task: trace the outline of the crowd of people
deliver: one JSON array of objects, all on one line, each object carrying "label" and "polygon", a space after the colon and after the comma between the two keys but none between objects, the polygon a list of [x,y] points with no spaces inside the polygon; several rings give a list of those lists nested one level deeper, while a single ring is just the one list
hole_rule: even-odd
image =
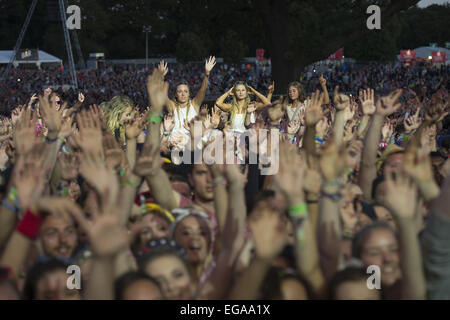
[{"label": "crowd of people", "polygon": [[[102,66],[98,69],[77,70],[77,81],[79,89],[83,92],[86,97],[87,101],[106,101],[117,95],[126,95],[132,98],[135,104],[142,107],[147,106],[147,98],[145,94],[145,81],[147,73],[145,66],[125,65]],[[0,111],[4,114],[9,112],[19,104],[25,104],[29,98],[29,92],[38,92],[48,87],[52,88],[60,94],[69,97],[74,97],[74,92],[69,86],[71,82],[69,70],[59,67],[42,67],[42,69],[12,69],[7,78],[0,86],[0,106],[4,109]],[[263,89],[270,85],[270,75],[267,68],[257,66],[253,64],[235,64],[219,63],[210,78],[210,85],[207,91],[207,97],[215,98],[231,86],[236,80],[245,81],[256,88]],[[188,81],[192,90],[199,90],[204,66],[198,63],[170,63],[170,72],[167,76],[167,80],[172,86],[184,79]],[[0,74],[4,73],[4,68],[0,68]]]},{"label": "crowd of people", "polygon": [[[247,69],[216,66],[215,57],[209,57],[200,71],[191,66],[170,65],[162,61],[149,73],[127,68],[120,71],[90,71],[77,77],[84,91],[69,95],[38,87],[59,80],[45,74],[14,71],[22,83],[6,82],[0,99],[17,105],[0,123],[1,206],[0,211],[0,299],[96,299],[141,300],[223,299],[342,300],[365,299],[450,299],[450,103],[448,69],[413,69],[372,66],[364,69],[337,70],[290,83],[280,99],[271,99],[277,84],[253,75]],[[196,158],[195,153],[213,147],[212,155],[218,162]],[[213,107],[203,104],[208,92],[218,95]],[[259,148],[252,148],[250,132],[257,134]],[[172,154],[183,155],[184,162],[179,164]],[[268,167],[276,168],[271,174],[263,174]],[[229,150],[226,145],[244,146]]]}]

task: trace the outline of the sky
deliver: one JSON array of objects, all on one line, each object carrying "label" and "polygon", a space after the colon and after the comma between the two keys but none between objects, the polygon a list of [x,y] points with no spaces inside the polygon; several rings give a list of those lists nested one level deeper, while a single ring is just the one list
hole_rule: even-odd
[{"label": "sky", "polygon": [[421,0],[418,4],[419,7],[426,7],[433,4],[442,4],[449,3],[450,5],[450,0]]}]

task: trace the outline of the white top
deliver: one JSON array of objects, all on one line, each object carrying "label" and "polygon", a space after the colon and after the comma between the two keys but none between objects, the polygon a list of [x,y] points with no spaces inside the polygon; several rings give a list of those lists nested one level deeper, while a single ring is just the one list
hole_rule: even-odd
[{"label": "white top", "polygon": [[233,128],[232,128],[234,132],[243,133],[246,131],[245,126],[245,118],[246,114],[235,114],[234,125],[233,123]]},{"label": "white top", "polygon": [[297,107],[295,108],[294,109],[290,103],[287,107],[287,109],[286,107],[289,122],[295,120],[300,121],[300,110],[305,110],[305,106],[304,103],[298,103]]},{"label": "white top", "polygon": [[190,121],[197,116],[197,113],[194,107],[190,101],[190,105],[189,110],[189,114],[187,114],[188,106],[184,107],[179,107],[178,110],[175,107],[173,111],[174,117],[174,122],[175,124],[173,129],[172,132],[177,131],[181,131],[186,134],[189,134],[189,131],[185,128],[184,127],[184,120]]}]

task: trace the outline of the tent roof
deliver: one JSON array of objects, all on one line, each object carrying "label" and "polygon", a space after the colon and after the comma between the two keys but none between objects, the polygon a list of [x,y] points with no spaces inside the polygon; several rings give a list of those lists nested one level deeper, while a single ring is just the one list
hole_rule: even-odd
[{"label": "tent roof", "polygon": [[450,50],[440,47],[419,47],[413,50],[417,51],[416,52],[416,57],[423,58],[427,58],[432,55],[432,52],[437,51],[446,52],[447,61],[450,57]]},{"label": "tent roof", "polygon": [[[62,63],[62,60],[44,51],[40,50],[39,51],[39,60],[27,61],[17,61],[16,59],[15,63]],[[14,52],[13,50],[0,50],[0,64],[5,63],[9,63],[10,59]]]}]

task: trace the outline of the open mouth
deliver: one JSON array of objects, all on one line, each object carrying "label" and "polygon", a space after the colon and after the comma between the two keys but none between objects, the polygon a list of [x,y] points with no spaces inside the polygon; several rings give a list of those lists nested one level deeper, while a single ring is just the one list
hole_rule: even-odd
[{"label": "open mouth", "polygon": [[68,256],[70,251],[68,247],[60,247],[62,248],[58,248],[57,251],[58,255],[61,256]]}]

